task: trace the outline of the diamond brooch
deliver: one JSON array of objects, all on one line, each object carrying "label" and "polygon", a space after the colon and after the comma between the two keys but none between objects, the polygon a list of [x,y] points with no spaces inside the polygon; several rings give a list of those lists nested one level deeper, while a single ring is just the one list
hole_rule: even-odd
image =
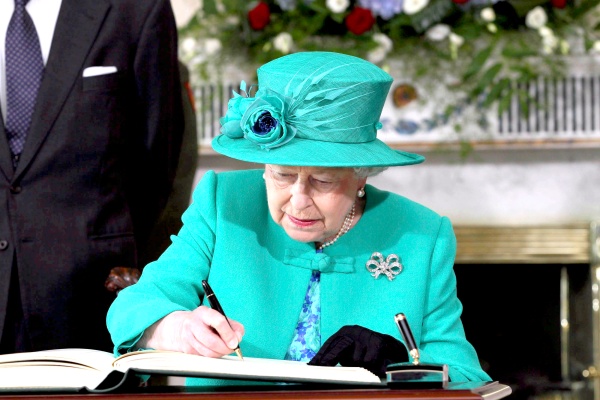
[{"label": "diamond brooch", "polygon": [[374,252],[366,263],[366,267],[367,269],[375,279],[378,279],[380,275],[386,275],[389,281],[391,281],[402,271],[403,267],[400,262],[400,258],[395,254],[391,254],[384,259],[383,253],[378,252]]}]

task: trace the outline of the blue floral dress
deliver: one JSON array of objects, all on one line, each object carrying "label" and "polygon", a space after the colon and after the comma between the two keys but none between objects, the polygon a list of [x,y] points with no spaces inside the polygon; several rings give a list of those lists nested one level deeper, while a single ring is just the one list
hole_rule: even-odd
[{"label": "blue floral dress", "polygon": [[294,337],[284,359],[289,360],[308,362],[314,356],[321,346],[320,323],[320,271],[317,270],[312,273],[309,283],[304,302],[299,318]]}]

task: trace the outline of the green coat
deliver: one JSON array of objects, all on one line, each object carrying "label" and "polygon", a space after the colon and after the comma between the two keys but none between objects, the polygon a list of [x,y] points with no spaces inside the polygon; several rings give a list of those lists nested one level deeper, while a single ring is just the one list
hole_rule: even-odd
[{"label": "green coat", "polygon": [[[423,362],[447,363],[452,381],[491,380],[480,367],[474,348],[466,341],[460,317],[463,308],[457,297],[453,266],[456,247],[455,237],[449,220],[406,198],[366,185],[366,210],[356,226],[321,253],[316,253],[314,243],[303,243],[293,240],[270,218],[262,170],[219,173],[207,172],[194,192],[192,204],[183,215],[183,229],[173,238],[173,243],[158,260],[146,266],[138,283],[121,291],[109,311],[107,320],[117,355],[133,347],[147,327],[173,311],[196,309],[203,296],[201,281],[207,277],[228,317],[244,323],[245,333],[241,346],[244,356],[283,359],[293,336],[312,270],[321,270],[321,335],[323,342],[344,325],[358,325],[402,339],[394,320],[394,315],[403,311],[411,325]],[[367,269],[366,263],[375,251],[386,257],[393,253],[400,258],[403,269],[392,281],[382,274],[376,280]]]}]

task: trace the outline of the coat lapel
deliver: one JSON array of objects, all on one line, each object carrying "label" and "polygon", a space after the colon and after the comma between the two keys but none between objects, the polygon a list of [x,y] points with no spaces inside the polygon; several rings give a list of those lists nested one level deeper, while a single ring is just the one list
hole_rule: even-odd
[{"label": "coat lapel", "polygon": [[[22,155],[16,171],[16,176],[23,172],[31,161],[52,127],[77,79],[81,73],[85,59],[104,20],[110,5],[107,0],[62,0],[62,3],[55,30],[48,60],[32,118],[32,123]],[[0,143],[0,153],[4,146]]]},{"label": "coat lapel", "polygon": [[11,159],[11,153],[9,148],[7,136],[4,124],[4,119],[2,113],[0,109],[0,170],[9,182],[12,177],[14,172]]}]

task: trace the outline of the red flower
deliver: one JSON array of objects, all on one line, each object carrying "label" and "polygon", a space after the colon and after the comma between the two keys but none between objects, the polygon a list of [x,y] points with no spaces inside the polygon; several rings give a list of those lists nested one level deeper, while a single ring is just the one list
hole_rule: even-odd
[{"label": "red flower", "polygon": [[375,20],[370,10],[365,8],[355,7],[347,17],[345,21],[346,26],[349,31],[357,35],[360,35],[371,29],[371,28],[375,22]]},{"label": "red flower", "polygon": [[551,3],[553,7],[561,9],[566,7],[567,0],[551,0]]},{"label": "red flower", "polygon": [[261,30],[265,28],[269,24],[270,20],[270,13],[269,6],[263,1],[259,1],[257,5],[252,9],[248,13],[248,18],[250,25],[253,30]]},{"label": "red flower", "polygon": [[456,4],[464,4],[468,2],[470,0],[451,0]]}]

